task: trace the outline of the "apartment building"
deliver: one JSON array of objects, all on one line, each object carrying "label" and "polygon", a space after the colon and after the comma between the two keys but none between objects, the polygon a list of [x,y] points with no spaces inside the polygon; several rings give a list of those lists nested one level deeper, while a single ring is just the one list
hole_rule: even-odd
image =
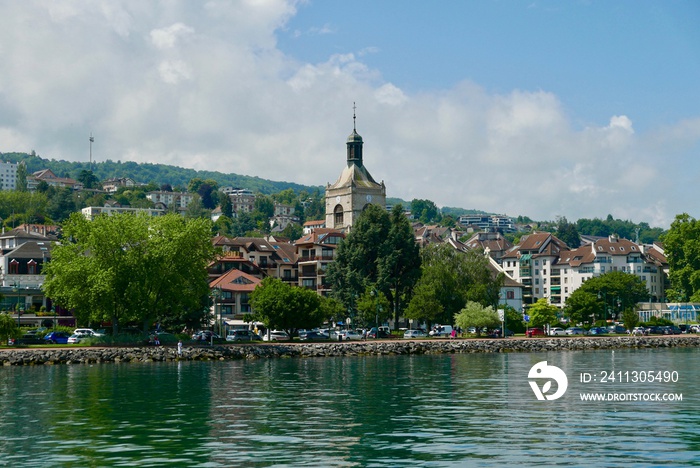
[{"label": "apartment building", "polygon": [[176,192],[155,191],[147,193],[146,198],[155,203],[160,203],[169,208],[174,208],[178,210],[185,210],[187,207],[194,199],[194,194],[185,192]]},{"label": "apartment building", "polygon": [[667,262],[661,250],[655,246],[641,246],[631,241],[613,236],[602,238],[573,250],[569,249],[563,242],[550,233],[535,233],[522,238],[521,243],[505,254],[501,260],[504,272],[523,285],[523,300],[525,304],[531,304],[542,298],[546,298],[550,304],[563,308],[567,298],[588,279],[613,271],[619,271],[636,275],[642,280],[647,287],[652,301],[656,301],[664,297]]},{"label": "apartment building", "polygon": [[0,190],[15,190],[16,188],[17,170],[18,164],[9,162],[0,162]]},{"label": "apartment building", "polygon": [[328,265],[334,261],[337,247],[341,240],[345,238],[345,234],[341,230],[325,228],[319,228],[312,231],[296,241],[295,243],[298,259],[297,263],[298,267],[299,286],[311,289],[325,296],[331,292],[331,288],[326,281],[326,273]]}]

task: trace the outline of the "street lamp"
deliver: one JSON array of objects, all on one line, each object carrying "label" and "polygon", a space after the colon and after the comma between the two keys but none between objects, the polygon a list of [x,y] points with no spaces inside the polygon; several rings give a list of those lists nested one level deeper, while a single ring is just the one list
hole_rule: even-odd
[{"label": "street lamp", "polygon": [[15,281],[14,283],[13,281],[13,289],[17,294],[16,302],[17,316],[17,323],[19,329],[21,326],[21,315],[20,298],[20,294],[21,284],[19,281]]},{"label": "street lamp", "polygon": [[607,292],[604,288],[601,292],[600,290],[598,294],[598,299],[603,299],[604,301],[604,315],[603,319],[607,322],[608,307],[607,306]]}]

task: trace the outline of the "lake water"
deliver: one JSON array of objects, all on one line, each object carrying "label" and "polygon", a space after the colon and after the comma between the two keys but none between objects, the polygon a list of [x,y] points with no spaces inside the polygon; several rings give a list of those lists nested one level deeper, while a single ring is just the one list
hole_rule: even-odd
[{"label": "lake water", "polygon": [[[0,466],[64,466],[68,467],[137,466],[174,466],[207,467],[249,466],[438,467],[521,465],[572,466],[700,466],[700,374],[700,349],[652,349],[576,352],[383,356],[233,361],[7,367],[0,369]],[[531,367],[544,360],[562,370],[569,382],[565,393],[560,399],[539,401],[529,382],[535,381],[546,397],[559,387],[544,388],[550,379],[528,379]],[[638,401],[581,401],[581,393],[640,395]],[[647,395],[682,395],[682,401],[643,401]],[[599,382],[607,372],[619,377],[615,382]],[[658,371],[674,372],[666,382]],[[639,382],[643,370],[646,382]]]}]

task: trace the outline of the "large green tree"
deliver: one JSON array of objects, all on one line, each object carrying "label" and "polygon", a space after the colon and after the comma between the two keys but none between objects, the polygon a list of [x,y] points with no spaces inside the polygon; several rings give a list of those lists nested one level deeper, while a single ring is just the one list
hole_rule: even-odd
[{"label": "large green tree", "polygon": [[320,326],[325,319],[324,314],[328,309],[321,307],[321,299],[314,291],[304,288],[293,287],[276,278],[267,277],[255,289],[251,294],[250,302],[252,310],[251,319],[262,322],[269,329],[278,329],[286,331],[290,337],[295,335],[299,329],[308,329]]},{"label": "large green tree", "polygon": [[664,249],[670,267],[669,278],[673,290],[668,292],[669,300],[700,302],[700,222],[685,213],[676,216],[669,230],[663,237]]},{"label": "large green tree", "polygon": [[589,317],[594,316],[596,321],[604,321],[621,318],[622,312],[629,308],[635,308],[637,303],[648,300],[649,294],[643,281],[636,275],[618,271],[614,271],[594,277],[586,281],[569,296],[566,303],[565,312],[574,323],[589,321]]},{"label": "large green tree", "polygon": [[98,324],[110,321],[116,332],[121,324],[141,323],[145,331],[155,320],[172,327],[196,327],[206,320],[208,312],[208,281],[206,267],[214,256],[211,235],[210,220],[186,219],[176,215],[153,217],[145,215],[122,214],[113,216],[100,216],[91,222],[76,212],[63,226],[64,242],[53,248],[51,261],[43,268],[47,276],[44,286],[45,293],[58,305],[73,310],[79,324]]},{"label": "large green tree", "polygon": [[339,244],[334,262],[328,267],[327,280],[332,286],[335,297],[342,301],[345,307],[353,307],[356,298],[363,294],[368,288],[376,289],[389,299],[390,308],[387,312],[397,319],[410,296],[411,291],[420,273],[420,260],[410,226],[402,211],[394,210],[391,215],[377,205],[369,205],[361,214],[347,237]]},{"label": "large green tree", "polygon": [[[492,306],[498,304],[498,296],[503,280],[503,274],[494,275],[488,266],[489,259],[481,252],[472,250],[466,252],[458,251],[448,244],[430,244],[422,250],[422,275],[417,284],[411,301],[417,303],[410,304],[407,313],[408,318],[430,322],[435,321],[446,324],[451,322],[455,314],[466,306],[467,301],[478,302],[485,306]],[[441,314],[438,307],[427,309],[417,304],[429,304],[438,301],[442,308]]]},{"label": "large green tree", "polygon": [[398,328],[399,317],[410,299],[412,290],[421,275],[421,260],[419,247],[415,240],[414,233],[401,205],[394,205],[390,215],[390,227],[386,242],[387,246],[383,256],[378,259],[378,286],[380,290],[385,291],[392,307],[394,322]]},{"label": "large green tree", "polygon": [[567,222],[566,217],[557,217],[557,228],[554,235],[566,244],[569,248],[574,249],[578,248],[580,245],[580,237],[576,227],[576,224]]},{"label": "large green tree", "polygon": [[530,325],[534,327],[543,327],[547,325],[551,325],[557,323],[557,314],[559,310],[556,306],[549,304],[546,298],[541,298],[534,304],[529,307],[528,311],[530,318]]},{"label": "large green tree", "polygon": [[471,327],[475,327],[477,336],[480,336],[482,329],[497,326],[501,323],[497,313],[492,306],[485,306],[478,302],[474,301],[467,301],[463,309],[453,317],[455,325],[465,330]]}]

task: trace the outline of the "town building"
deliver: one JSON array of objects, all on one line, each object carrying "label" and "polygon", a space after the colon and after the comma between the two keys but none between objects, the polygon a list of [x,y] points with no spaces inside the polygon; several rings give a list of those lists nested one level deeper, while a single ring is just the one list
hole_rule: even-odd
[{"label": "town building", "polygon": [[156,204],[160,203],[166,208],[183,212],[194,199],[194,194],[186,192],[176,192],[154,191],[146,194],[146,198]]},{"label": "town building", "polygon": [[126,177],[121,177],[119,178],[111,178],[104,181],[101,184],[104,192],[109,193],[114,193],[118,191],[122,187],[133,187],[137,185],[134,180],[130,178]]},{"label": "town building", "polygon": [[0,303],[0,310],[18,310],[25,313],[39,311],[40,307],[51,308],[41,288],[45,279],[42,266],[50,260],[52,243],[57,237],[42,234],[38,232],[30,231],[27,226],[0,233],[0,293],[3,297]]},{"label": "town building", "polygon": [[355,115],[353,115],[353,131],[348,138],[346,144],[346,165],[337,181],[332,184],[327,184],[325,195],[326,209],[326,227],[341,230],[347,233],[365,208],[370,204],[375,204],[380,206],[384,209],[386,205],[386,188],[383,181],[379,184],[373,179],[363,162],[363,138],[356,132],[355,121]]},{"label": "town building", "polygon": [[75,190],[79,190],[83,189],[83,184],[71,178],[63,177],[59,177],[49,169],[44,169],[36,172],[27,177],[27,188],[29,192],[34,192],[42,181],[52,187],[61,188],[69,188]]},{"label": "town building", "polygon": [[93,220],[98,216],[103,214],[106,215],[111,215],[125,213],[130,213],[135,214],[144,213],[150,216],[161,216],[166,214],[166,210],[161,208],[139,208],[123,207],[116,203],[105,203],[103,207],[92,206],[84,208],[81,211],[83,215],[89,220]]},{"label": "town building", "polygon": [[459,216],[458,223],[463,226],[474,226],[483,231],[499,232],[504,233],[515,232],[516,230],[513,220],[509,217],[501,215],[475,214]]},{"label": "town building", "polygon": [[0,190],[16,190],[17,172],[18,164],[10,162],[0,162]]},{"label": "town building", "polygon": [[523,300],[525,304],[532,304],[545,297],[550,304],[563,308],[568,297],[588,279],[613,271],[619,271],[638,276],[646,286],[652,302],[661,301],[665,296],[665,288],[667,261],[661,250],[655,246],[641,246],[631,241],[613,236],[602,238],[573,250],[569,249],[566,244],[550,233],[538,232],[522,238],[520,243],[502,256],[501,263],[505,272],[511,277],[523,285]]},{"label": "town building", "polygon": [[249,213],[254,211],[256,196],[251,190],[231,187],[225,187],[219,190],[228,195],[231,201],[233,213]]},{"label": "town building", "polygon": [[331,288],[326,279],[327,266],[334,261],[338,245],[345,237],[344,232],[338,229],[316,228],[295,242],[297,257],[298,276],[299,280],[298,285],[315,291],[319,294],[326,296],[331,292]]}]

